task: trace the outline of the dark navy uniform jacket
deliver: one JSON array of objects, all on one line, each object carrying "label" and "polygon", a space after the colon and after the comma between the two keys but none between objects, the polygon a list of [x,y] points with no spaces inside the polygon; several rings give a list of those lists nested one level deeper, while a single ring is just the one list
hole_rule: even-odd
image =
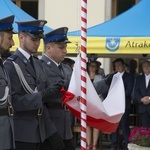
[{"label": "dark navy uniform jacket", "polygon": [[[49,114],[46,107],[42,100],[42,96],[40,91],[48,86],[48,80],[42,68],[41,64],[39,60],[35,58],[33,59],[34,63],[34,70],[31,65],[23,54],[18,50],[16,50],[16,51],[10,58],[9,57],[5,63],[5,67],[7,68],[8,73],[9,73],[12,86],[12,102],[14,109],[14,120],[15,136],[15,140],[18,141],[32,143],[38,143],[44,140],[55,132],[56,132],[56,129],[52,122],[51,122]],[[19,65],[24,75],[25,80],[26,80],[29,85],[33,90],[34,90],[36,86],[38,90],[38,92],[29,94],[26,92],[21,84],[17,72],[16,74],[16,70],[14,67],[13,61]],[[38,111],[41,107],[43,110],[43,114],[40,116],[38,116]]]},{"label": "dark navy uniform jacket", "polygon": [[[0,115],[0,149],[7,149],[14,148],[14,133],[13,116],[11,116],[8,114],[6,115]],[[0,101],[0,109],[3,110],[1,109],[5,109],[7,110],[9,106],[10,106],[12,102],[11,101],[11,90],[9,77],[6,71],[6,69],[5,69],[0,66],[0,99],[3,98],[5,91],[6,86],[8,86],[9,90],[9,100],[8,100],[4,102]]]},{"label": "dark navy uniform jacket", "polygon": [[[66,140],[71,139],[73,135],[72,136],[71,123],[71,114],[69,110],[67,112],[63,106],[62,101],[62,95],[60,94],[54,95],[56,96],[51,97],[51,100],[49,104],[48,102],[48,108],[51,119],[54,123],[58,131],[58,132],[64,140]],[[68,66],[64,64],[61,63],[62,67],[62,74],[61,72],[55,63],[51,60],[45,55],[43,53],[41,60],[43,67],[45,70],[49,79],[51,82],[55,82],[60,80],[64,80],[69,83],[66,84],[66,91],[67,89],[67,85],[69,85],[70,80],[72,72],[72,69]]]}]

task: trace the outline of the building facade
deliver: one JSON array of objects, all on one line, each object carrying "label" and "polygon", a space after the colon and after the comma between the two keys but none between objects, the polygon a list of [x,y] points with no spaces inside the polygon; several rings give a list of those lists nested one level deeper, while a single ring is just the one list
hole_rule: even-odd
[{"label": "building facade", "polygon": [[[48,26],[53,29],[63,26],[67,26],[69,29],[69,31],[73,31],[80,30],[81,28],[81,0],[30,0],[12,0],[13,2],[26,12],[32,16],[36,19],[44,19],[48,21],[47,26]],[[139,0],[90,0],[88,1],[87,2],[87,27],[91,27],[104,22],[118,15],[131,7],[136,4]],[[110,71],[111,59],[109,58],[102,58],[102,56],[99,56],[99,61],[101,61],[102,65],[102,66],[105,70],[105,72],[107,75]],[[71,56],[68,57],[72,57],[72,53],[71,51]],[[69,51],[68,49],[68,53],[69,55]]]}]

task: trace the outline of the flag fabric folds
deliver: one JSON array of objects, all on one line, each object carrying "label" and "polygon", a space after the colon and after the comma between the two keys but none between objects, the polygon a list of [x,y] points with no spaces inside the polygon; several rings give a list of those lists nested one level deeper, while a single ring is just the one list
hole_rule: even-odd
[{"label": "flag fabric folds", "polygon": [[[112,133],[110,132],[115,132],[121,118],[125,110],[125,97],[124,86],[122,78],[122,76],[118,74],[115,74],[112,80],[112,82],[108,92],[108,94],[104,101],[102,102],[94,88],[94,87],[87,73],[86,75],[86,88],[87,92],[86,103],[87,103],[86,108],[87,119],[86,120],[87,125],[98,129],[102,131]],[[64,94],[63,101],[72,113],[79,119],[81,119],[81,110],[80,108],[84,107],[80,101],[81,89],[81,69],[80,56],[78,55],[75,63],[74,68],[70,82],[69,86],[68,91],[64,91]]]}]

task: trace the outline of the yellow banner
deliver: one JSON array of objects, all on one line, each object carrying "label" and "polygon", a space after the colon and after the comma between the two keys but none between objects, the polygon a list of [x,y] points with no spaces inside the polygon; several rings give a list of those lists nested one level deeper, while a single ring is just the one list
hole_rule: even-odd
[{"label": "yellow banner", "polygon": [[[88,37],[87,40],[87,53],[107,54],[149,54],[150,52],[150,37],[121,37],[115,38],[117,37],[107,37],[109,38],[103,37]],[[81,45],[81,38],[76,36],[74,37],[68,37],[69,39],[72,43],[68,44],[67,48],[68,54],[72,54],[77,53],[78,49],[80,49]],[[12,47],[11,51],[15,51],[19,44],[17,35],[14,35],[15,46]],[[41,43],[38,52],[41,53],[43,52],[43,40],[41,40]]]},{"label": "yellow banner", "polygon": [[[117,38],[111,37],[113,38],[99,37],[88,37],[87,40],[87,53],[107,54],[145,54],[143,53],[147,54],[150,53],[150,37],[127,37]],[[77,45],[81,46],[80,37],[69,37],[69,40],[73,42],[70,44],[68,44],[68,53],[75,53],[75,51],[77,48],[76,44]]]}]

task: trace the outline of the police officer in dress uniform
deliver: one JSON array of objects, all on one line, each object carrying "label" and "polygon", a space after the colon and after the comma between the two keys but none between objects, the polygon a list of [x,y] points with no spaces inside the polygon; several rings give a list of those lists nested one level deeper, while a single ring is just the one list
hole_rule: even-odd
[{"label": "police officer in dress uniform", "polygon": [[[11,92],[9,76],[8,75],[5,68],[4,68],[1,57],[0,60],[0,150],[10,150],[14,148],[15,148],[14,135],[14,131],[13,118],[13,110],[11,100]],[[14,44],[14,42],[12,38],[13,36],[13,29],[12,24],[14,20],[14,16],[13,15],[2,19],[0,19],[0,57],[3,53],[4,55]]]},{"label": "police officer in dress uniform", "polygon": [[56,143],[54,145],[56,150],[63,146],[63,142],[57,133],[57,131],[54,125],[51,121],[45,104],[51,100],[50,98],[60,91],[63,85],[64,84],[60,81],[50,85],[48,79],[45,74],[40,61],[32,55],[35,54],[40,44],[40,39],[43,38],[43,27],[47,22],[44,20],[33,20],[35,21],[17,22],[18,26],[18,36],[20,44],[15,53],[8,58],[5,63],[5,67],[6,67],[9,74],[12,86],[12,98],[14,110],[14,122],[15,136],[16,150],[39,150],[40,143],[46,139],[50,139],[48,140]]},{"label": "police officer in dress uniform", "polygon": [[[65,90],[67,90],[72,72],[72,70],[69,66],[62,63],[61,62],[63,61],[65,57],[67,52],[66,47],[67,47],[67,43],[71,43],[70,42],[67,37],[67,33],[68,29],[67,27],[61,27],[46,34],[44,38],[45,49],[45,53],[41,56],[41,61],[49,79],[51,82],[55,82],[58,80],[64,80],[65,84]],[[74,150],[75,148],[72,140],[73,134],[72,136],[71,121],[71,114],[70,112],[62,102],[62,93],[55,95],[52,98],[51,102],[47,104],[51,120],[53,121],[58,131],[64,142],[65,146],[66,147],[62,150]],[[40,150],[47,150],[47,142],[45,141],[42,146]]]}]

